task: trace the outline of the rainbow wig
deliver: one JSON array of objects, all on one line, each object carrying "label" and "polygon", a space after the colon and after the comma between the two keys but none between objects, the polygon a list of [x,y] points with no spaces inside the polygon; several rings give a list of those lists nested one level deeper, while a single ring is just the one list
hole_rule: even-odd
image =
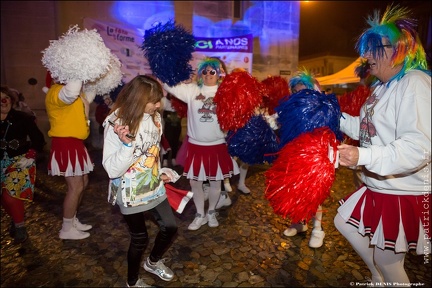
[{"label": "rainbow wig", "polygon": [[211,57],[207,57],[203,59],[203,61],[198,64],[197,71],[197,83],[200,88],[203,84],[202,71],[206,69],[208,67],[210,67],[215,70],[219,78],[218,82],[218,86],[222,80],[221,75],[222,77],[225,72],[223,70],[221,62],[219,59]]},{"label": "rainbow wig", "polygon": [[292,77],[289,82],[290,91],[292,92],[292,91],[297,84],[301,84],[305,85],[307,89],[319,91],[321,90],[320,86],[318,82],[314,77],[315,76],[304,67],[297,72],[296,76]]},{"label": "rainbow wig", "polygon": [[379,11],[374,11],[374,15],[367,18],[367,24],[371,26],[361,34],[357,42],[355,48],[363,58],[366,53],[370,52],[374,58],[382,58],[385,50],[382,41],[383,38],[387,39],[393,47],[394,51],[391,60],[393,67],[402,64],[403,66],[400,72],[390,79],[389,83],[395,79],[399,79],[408,71],[414,69],[422,70],[430,74],[427,70],[427,66],[426,55],[418,34],[415,30],[417,23],[416,19],[409,18],[410,11],[406,8],[403,8],[398,5],[393,6],[389,5],[386,10],[380,22]]}]

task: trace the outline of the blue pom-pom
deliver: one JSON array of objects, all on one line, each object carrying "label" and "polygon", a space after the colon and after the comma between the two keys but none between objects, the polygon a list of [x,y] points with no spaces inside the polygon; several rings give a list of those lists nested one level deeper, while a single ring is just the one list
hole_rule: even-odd
[{"label": "blue pom-pom", "polygon": [[284,147],[288,143],[303,133],[312,131],[316,128],[327,126],[334,132],[338,140],[343,140],[343,135],[339,127],[339,122],[341,114],[340,108],[335,94],[327,95],[316,90],[304,89],[292,95],[285,101],[281,101],[279,105],[275,110],[278,114],[278,122],[280,125],[280,147]]},{"label": "blue pom-pom", "polygon": [[171,20],[164,24],[158,24],[154,27],[145,31],[144,38],[141,48],[144,52],[144,56],[148,61],[151,69],[155,76],[170,86],[174,86],[182,81],[189,80],[193,71],[192,67],[189,63],[192,58],[192,54],[195,49],[195,45],[196,41],[193,35],[180,25],[176,25],[174,21]]},{"label": "blue pom-pom", "polygon": [[235,131],[229,131],[226,138],[227,138],[228,149],[230,156],[235,156],[245,163],[252,165],[257,164],[261,164],[265,162],[271,163],[275,160],[278,149],[278,140],[275,133],[261,115],[255,115],[241,128]]}]

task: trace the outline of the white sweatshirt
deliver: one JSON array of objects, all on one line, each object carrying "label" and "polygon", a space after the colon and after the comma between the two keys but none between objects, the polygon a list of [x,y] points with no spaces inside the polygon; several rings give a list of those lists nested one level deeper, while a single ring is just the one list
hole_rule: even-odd
[{"label": "white sweatshirt", "polygon": [[[377,86],[373,92],[379,100],[374,105],[372,96],[367,99],[361,110],[359,117],[353,117],[345,113],[341,118],[341,130],[353,139],[360,140],[359,157],[358,165],[363,165],[365,169],[361,180],[373,191],[382,193],[402,195],[420,195],[431,192],[431,167],[431,77],[423,72],[415,70],[409,72],[398,81],[394,80],[387,88],[385,83]],[[370,117],[365,117],[368,109],[372,112]]]},{"label": "white sweatshirt", "polygon": [[188,141],[193,144],[205,146],[210,146],[225,143],[225,139],[224,134],[220,127],[216,113],[216,106],[212,101],[219,86],[207,86],[203,85],[201,88],[194,83],[186,84],[182,83],[175,86],[171,87],[164,83],[164,89],[179,99],[186,103],[188,108],[187,113],[187,134],[189,137]]}]

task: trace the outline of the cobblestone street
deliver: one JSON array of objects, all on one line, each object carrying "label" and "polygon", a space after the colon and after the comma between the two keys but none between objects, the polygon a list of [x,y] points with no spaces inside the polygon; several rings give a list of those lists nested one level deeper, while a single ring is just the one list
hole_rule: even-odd
[{"label": "cobblestone street", "polygon": [[[339,168],[330,195],[324,203],[323,227],[326,234],[323,247],[316,249],[309,248],[308,244],[311,228],[305,233],[288,238],[283,233],[290,221],[275,214],[264,196],[266,165],[258,165],[250,168],[246,182],[252,192],[249,196],[236,192],[237,178],[231,179],[233,190],[230,194],[232,205],[219,210],[219,227],[211,228],[205,225],[196,231],[190,231],[186,228],[194,218],[195,208],[191,199],[182,214],[175,213],[179,227],[177,238],[166,254],[167,264],[175,273],[174,281],[166,282],[141,268],[141,275],[147,284],[162,287],[359,287],[367,285],[368,269],[349,244],[334,227],[333,221],[338,205],[337,201],[354,189],[352,171],[345,168]],[[85,195],[78,215],[81,221],[93,225],[89,238],[76,241],[59,239],[58,234],[61,227],[62,203],[66,190],[64,178],[47,176],[45,160],[39,163],[34,203],[26,205],[26,222],[29,238],[24,244],[14,245],[9,233],[10,218],[2,210],[1,221],[1,287],[125,287],[127,271],[126,257],[129,241],[127,228],[117,207],[107,203],[108,178],[101,164],[102,150],[90,150],[97,169],[90,174],[90,183]],[[412,283],[421,287],[431,287],[431,273],[430,254],[425,257],[409,253],[404,264]],[[144,256],[149,253],[157,228],[150,219],[148,223],[150,242]],[[187,189],[188,181],[182,177],[178,185]]]}]

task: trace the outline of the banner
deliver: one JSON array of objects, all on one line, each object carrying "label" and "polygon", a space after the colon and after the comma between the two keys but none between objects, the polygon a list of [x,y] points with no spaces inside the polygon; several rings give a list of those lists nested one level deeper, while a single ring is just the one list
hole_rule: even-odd
[{"label": "banner", "polygon": [[[127,28],[119,24],[114,24],[85,17],[83,27],[89,30],[96,29],[101,36],[106,46],[118,57],[122,64],[121,70],[124,74],[123,82],[127,83],[137,75],[148,74],[152,74],[150,66],[141,48],[144,32],[137,29]],[[194,71],[199,63],[206,57],[215,57],[221,59],[225,64],[229,73],[235,68],[242,68],[251,73],[252,69],[253,43],[253,38],[252,34],[242,36],[213,38],[201,37],[194,37],[197,41],[195,51],[193,54],[193,58],[190,63]]]},{"label": "banner", "polygon": [[143,33],[132,28],[126,28],[120,24],[113,24],[88,18],[84,18],[84,28],[89,30],[96,29],[101,36],[106,46],[118,57],[122,64],[121,70],[124,74],[123,82],[127,83],[137,75],[148,74],[152,73],[148,62],[144,56],[144,54],[140,47],[143,41]]},{"label": "banner", "polygon": [[229,73],[235,68],[242,68],[252,74],[253,41],[253,37],[252,33],[247,35],[231,37],[208,38],[204,37],[195,37],[196,41],[195,51],[193,54],[193,59],[191,62],[192,67],[195,69],[198,63],[202,61],[203,58],[208,57],[216,57],[222,60],[225,64]]}]

